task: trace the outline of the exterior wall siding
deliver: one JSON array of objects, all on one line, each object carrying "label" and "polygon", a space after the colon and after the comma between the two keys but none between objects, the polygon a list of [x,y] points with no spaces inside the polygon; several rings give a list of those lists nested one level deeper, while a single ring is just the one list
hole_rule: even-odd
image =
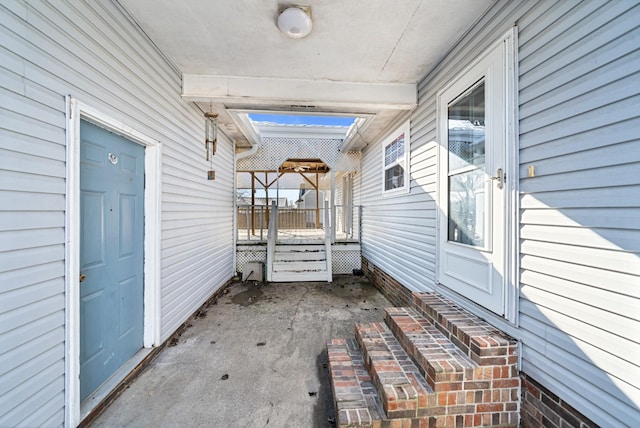
[{"label": "exterior wall siding", "polygon": [[[640,272],[640,168],[639,111],[630,107],[640,105],[640,54],[637,43],[640,32],[640,5],[636,2],[615,1],[590,3],[560,2],[539,7],[520,19],[520,109],[521,277],[520,325],[524,339],[522,370],[597,423],[604,425],[632,425],[640,419],[640,368],[637,357],[640,353],[640,305],[638,287]],[[528,166],[535,166],[535,177],[528,178]]]},{"label": "exterior wall siding", "polygon": [[412,155],[410,159],[410,193],[386,197],[382,197],[382,142],[373,143],[363,152],[362,165],[358,189],[362,206],[362,249],[370,265],[379,267],[408,288],[415,291],[423,291],[432,289],[435,279],[435,221],[436,205],[430,190],[435,191],[435,168],[429,168],[428,161],[431,155],[435,157],[435,149],[417,137],[412,126],[410,141]]},{"label": "exterior wall siding", "polygon": [[382,167],[381,146],[383,137],[372,143],[363,151],[362,163],[363,237],[363,255],[373,264],[394,277],[404,286],[415,291],[432,291],[436,283],[436,233],[438,209],[436,200],[437,178],[437,157],[436,124],[437,92],[456,74],[469,64],[476,53],[481,52],[506,32],[515,23],[514,18],[535,5],[535,2],[500,2],[479,20],[472,33],[466,34],[435,70],[419,83],[417,107],[411,114],[410,194],[387,198],[382,198]]},{"label": "exterior wall siding", "polygon": [[232,276],[233,149],[228,141],[220,141],[215,159],[216,181],[206,182],[206,165],[201,142],[205,126],[200,111],[180,98],[181,79],[179,74],[114,2],[29,2],[6,0],[0,6],[0,150],[0,426],[59,426],[64,423],[65,389],[65,298],[66,120],[65,98],[68,94],[161,143],[163,147],[162,170],[162,311],[161,334],[164,340],[218,288]]},{"label": "exterior wall siding", "polygon": [[[363,257],[410,290],[431,289],[435,283],[436,195],[436,95],[449,79],[461,72],[469,62],[516,23],[518,27],[520,246],[520,280],[519,327],[509,326],[508,333],[522,340],[522,372],[548,390],[550,394],[596,423],[607,426],[630,426],[640,420],[640,367],[636,358],[640,353],[640,322],[638,286],[640,271],[640,142],[638,138],[640,126],[640,56],[637,41],[640,36],[640,5],[631,1],[593,2],[563,1],[533,2],[497,2],[445,58],[419,85],[419,105],[411,116],[411,194],[398,198],[382,199],[380,189],[381,174],[380,143],[369,145],[363,155],[363,192],[364,210]],[[535,177],[528,177],[529,166],[535,167]]]}]

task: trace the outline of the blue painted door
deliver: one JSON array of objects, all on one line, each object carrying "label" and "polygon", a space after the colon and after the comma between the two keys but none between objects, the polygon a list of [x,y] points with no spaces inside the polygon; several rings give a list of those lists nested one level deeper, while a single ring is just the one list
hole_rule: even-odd
[{"label": "blue painted door", "polygon": [[144,148],[122,137],[82,120],[80,130],[81,171],[80,176],[81,198],[80,255],[80,391],[82,401],[106,380],[143,346],[143,296],[144,188]]}]

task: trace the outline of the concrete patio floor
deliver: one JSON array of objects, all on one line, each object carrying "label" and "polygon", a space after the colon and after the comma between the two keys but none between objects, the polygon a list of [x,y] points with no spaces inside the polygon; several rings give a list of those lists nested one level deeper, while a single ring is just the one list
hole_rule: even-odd
[{"label": "concrete patio floor", "polygon": [[207,308],[205,316],[192,320],[175,346],[167,346],[147,368],[91,426],[101,427],[331,427],[334,414],[326,360],[325,344],[330,338],[353,337],[354,324],[358,322],[383,321],[383,308],[391,305],[365,278],[344,275],[334,277],[334,283],[287,283],[255,284],[233,283],[216,304]]}]

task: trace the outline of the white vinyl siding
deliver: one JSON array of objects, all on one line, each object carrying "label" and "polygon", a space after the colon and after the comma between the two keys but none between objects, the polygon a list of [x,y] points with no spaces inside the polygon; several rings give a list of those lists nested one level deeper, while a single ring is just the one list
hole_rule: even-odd
[{"label": "white vinyl siding", "polygon": [[[640,217],[640,111],[640,55],[637,44],[640,27],[640,6],[636,2],[561,2],[537,9],[520,19],[520,97],[521,285],[521,327],[524,339],[523,371],[549,386],[555,393],[600,425],[632,425],[640,419],[640,365],[637,357],[640,353]],[[528,178],[528,166],[535,167],[535,177]]]},{"label": "white vinyl siding", "polygon": [[[640,4],[630,1],[588,2],[564,1],[498,2],[419,85],[419,105],[411,116],[411,193],[401,198],[383,199],[377,188],[383,168],[379,160],[380,145],[370,144],[363,153],[363,255],[413,291],[433,288],[435,267],[436,169],[436,93],[514,24],[518,23],[520,221],[520,279],[519,327],[507,330],[523,342],[522,370],[598,424],[606,426],[633,426],[640,418],[640,288],[640,109],[640,53],[637,42],[640,37]],[[529,165],[534,167],[535,177],[528,178]]]},{"label": "white vinyl siding", "polygon": [[65,96],[69,95],[161,143],[163,147],[162,170],[162,238],[161,335],[164,340],[219,287],[233,275],[232,145],[222,137],[214,161],[216,181],[205,180],[209,165],[204,159],[204,120],[200,111],[180,98],[181,76],[119,7],[116,2],[29,2],[6,0],[0,6],[0,155],[0,426],[61,426],[64,422],[65,392],[65,257],[66,127]]},{"label": "white vinyl siding", "polygon": [[[427,193],[430,189],[435,190],[435,164],[432,168],[429,164],[430,159],[435,159],[435,148],[415,137],[415,128],[412,123],[410,136],[410,164],[409,191],[390,198],[384,197],[381,183],[384,173],[382,141],[371,145],[363,152],[360,182],[360,199],[362,206],[362,243],[363,255],[373,264],[388,273],[408,288],[414,290],[427,290],[432,288],[435,278],[435,237],[435,219],[436,205],[433,197]],[[395,131],[386,137],[396,139]]]}]

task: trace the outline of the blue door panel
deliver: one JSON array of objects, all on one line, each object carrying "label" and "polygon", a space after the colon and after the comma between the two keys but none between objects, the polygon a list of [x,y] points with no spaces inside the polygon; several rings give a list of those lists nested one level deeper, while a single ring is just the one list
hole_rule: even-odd
[{"label": "blue door panel", "polygon": [[83,400],[106,380],[142,347],[143,333],[143,315],[144,171],[144,148],[122,137],[87,122],[81,121],[80,137],[81,173],[80,179],[81,199],[80,274],[84,278],[80,284],[80,378],[81,400]]},{"label": "blue door panel", "polygon": [[[81,298],[81,311],[80,318],[86,320],[90,314],[94,315],[96,324],[102,323],[104,319],[104,311],[105,307],[104,294],[101,290],[93,293],[86,295]],[[103,339],[102,335],[92,334],[90,330],[85,328],[81,328],[81,342],[84,344],[81,347],[81,361],[89,361],[97,357],[103,351],[104,347]],[[96,329],[101,330],[104,326],[96,325]]]},{"label": "blue door panel", "polygon": [[137,322],[136,311],[129,307],[131,301],[135,301],[135,294],[137,291],[135,286],[137,279],[136,277],[130,277],[120,282],[119,286],[120,290],[119,294],[120,298],[119,312],[120,312],[119,334],[120,338],[124,338],[127,334],[131,334],[136,327]]},{"label": "blue door panel", "polygon": [[[104,264],[105,260],[104,236],[105,232],[104,227],[104,216],[105,192],[93,192],[83,191],[81,194],[81,209],[82,227],[80,232],[81,246],[81,264],[86,267]],[[100,235],[97,239],[95,237],[96,233]],[[88,245],[90,241],[93,245]]]},{"label": "blue door panel", "polygon": [[120,157],[118,163],[120,170],[128,172],[134,174],[138,171],[139,166],[136,158],[123,153]]},{"label": "blue door panel", "polygon": [[[106,151],[104,147],[100,145],[93,144],[85,140],[81,144],[81,154],[82,162],[86,165],[92,165],[98,167],[102,167],[106,160],[104,151]],[[83,128],[86,132],[86,127],[81,123],[81,132]]]},{"label": "blue door panel", "polygon": [[136,226],[135,221],[135,210],[137,205],[136,196],[132,195],[120,194],[120,211],[119,238],[119,257],[122,258],[133,256],[136,247],[135,242],[135,230]]}]

